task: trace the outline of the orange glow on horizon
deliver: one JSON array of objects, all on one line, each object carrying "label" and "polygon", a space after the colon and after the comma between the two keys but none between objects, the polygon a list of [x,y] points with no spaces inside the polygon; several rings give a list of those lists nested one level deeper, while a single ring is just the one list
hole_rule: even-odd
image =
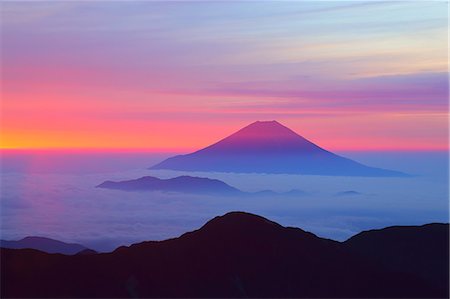
[{"label": "orange glow on horizon", "polygon": [[[217,10],[215,18],[205,17],[202,9],[182,5],[173,11],[177,3],[155,5],[151,1],[142,5],[148,9],[145,13],[132,4],[105,10],[99,16],[85,15],[86,10],[97,3],[78,3],[66,8],[64,16],[52,10],[53,4],[42,6],[24,4],[4,3],[11,9],[2,11],[2,75],[0,137],[0,149],[133,149],[137,150],[190,152],[212,144],[257,120],[276,120],[323,148],[331,150],[447,150],[449,146],[447,13],[445,3],[398,3],[403,8],[392,10],[391,5],[380,4],[378,12],[385,16],[381,24],[378,14],[344,4],[335,11],[322,10],[317,19],[300,18],[291,11],[317,11],[313,7],[320,4],[302,2],[294,3],[222,3],[224,10]],[[273,21],[279,25],[275,31],[268,25],[267,12],[275,12]],[[230,18],[234,9],[240,18]],[[202,27],[191,20],[202,20]]]}]

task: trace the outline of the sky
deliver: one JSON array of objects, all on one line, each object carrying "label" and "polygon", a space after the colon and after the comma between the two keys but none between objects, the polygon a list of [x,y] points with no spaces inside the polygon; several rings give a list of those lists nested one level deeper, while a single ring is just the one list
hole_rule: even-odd
[{"label": "sky", "polygon": [[216,1],[179,2],[133,1],[68,1],[40,2],[2,1],[0,5],[1,45],[1,148],[66,148],[151,149],[156,151],[197,149],[208,145],[257,120],[277,120],[320,146],[332,150],[448,150],[448,3],[444,1],[333,1],[266,1],[262,2]]}]

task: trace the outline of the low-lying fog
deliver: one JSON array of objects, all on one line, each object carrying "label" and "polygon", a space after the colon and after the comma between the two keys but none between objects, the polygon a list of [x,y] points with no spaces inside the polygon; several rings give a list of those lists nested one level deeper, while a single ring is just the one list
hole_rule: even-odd
[{"label": "low-lying fog", "polygon": [[[171,155],[150,153],[129,153],[24,152],[2,152],[1,194],[1,238],[9,240],[19,239],[28,236],[44,236],[68,242],[76,242],[101,251],[109,251],[121,245],[148,240],[160,240],[176,236],[199,227],[212,217],[236,210],[259,214],[286,226],[296,226],[320,236],[342,241],[363,230],[394,225],[416,225],[433,222],[448,222],[448,156],[446,152],[404,153],[349,152],[340,154],[371,166],[403,171],[416,176],[405,178],[378,178],[251,174],[183,172],[145,169]],[[104,180],[120,180],[133,179],[148,175],[164,178],[187,175],[219,179],[243,191],[252,192],[267,190],[283,192],[298,188],[309,194],[303,196],[249,197],[227,197],[154,192],[129,192],[94,188]]]}]

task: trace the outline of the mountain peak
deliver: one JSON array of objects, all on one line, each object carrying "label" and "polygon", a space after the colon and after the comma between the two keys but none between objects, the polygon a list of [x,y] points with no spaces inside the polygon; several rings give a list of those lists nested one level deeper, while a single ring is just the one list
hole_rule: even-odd
[{"label": "mountain peak", "polygon": [[167,169],[187,171],[209,171],[251,173],[278,173],[326,175],[361,176],[408,176],[403,173],[366,166],[354,161],[329,152],[298,134],[275,120],[269,121],[257,121],[252,123],[223,139],[207,147],[189,154],[171,157],[150,168],[153,169]]},{"label": "mountain peak", "polygon": [[211,240],[220,240],[221,243],[225,240],[243,240],[251,242],[258,242],[265,243],[269,237],[279,234],[279,236],[286,236],[285,233],[289,234],[292,233],[297,237],[301,237],[305,240],[318,239],[314,234],[302,230],[298,228],[294,229],[284,227],[277,223],[257,215],[245,212],[237,211],[233,211],[220,216],[215,217],[204,224],[199,230],[185,234],[190,237],[208,238]]},{"label": "mountain peak", "polygon": [[206,223],[204,227],[231,226],[242,226],[242,227],[251,225],[252,226],[270,226],[281,227],[280,225],[265,218],[257,215],[245,212],[234,211],[233,212],[229,212],[221,216],[217,216]]},{"label": "mountain peak", "polygon": [[283,126],[284,127],[282,124],[275,120],[267,121],[263,121],[257,120],[259,121],[256,121],[250,124],[249,126],[258,125],[271,126],[275,126],[275,125],[279,126]]},{"label": "mountain peak", "polygon": [[292,138],[296,139],[300,138],[302,139],[304,138],[280,123],[274,120],[270,121],[257,121],[250,124],[241,129],[235,133],[229,136],[228,138],[244,138],[250,141],[253,139],[278,139],[278,140],[286,138],[292,139]]},{"label": "mountain peak", "polygon": [[324,150],[321,148],[299,135],[287,127],[276,121],[257,121],[252,123],[214,144],[198,152],[206,153],[210,152],[219,153],[224,155],[231,154],[238,154],[253,155],[257,154],[282,155],[291,152],[320,152]]}]

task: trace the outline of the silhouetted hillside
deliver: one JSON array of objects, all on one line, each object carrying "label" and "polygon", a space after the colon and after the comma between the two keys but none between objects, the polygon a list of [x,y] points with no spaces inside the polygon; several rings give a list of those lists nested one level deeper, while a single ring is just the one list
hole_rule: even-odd
[{"label": "silhouetted hillside", "polygon": [[[1,249],[1,267],[2,297],[221,297],[303,297],[326,298],[359,297],[400,297],[417,298],[444,297],[443,288],[437,289],[413,273],[399,273],[355,253],[342,243],[321,238],[297,228],[285,227],[259,216],[240,212],[232,212],[209,221],[200,229],[169,240],[157,242],[145,242],[126,247],[121,247],[112,253],[68,256],[45,253],[33,250],[23,250]],[[415,257],[425,263],[429,255]]]},{"label": "silhouetted hillside", "polygon": [[273,197],[282,196],[297,197],[307,195],[307,193],[301,190],[295,189],[285,192],[277,192],[270,190],[266,190],[255,192],[244,192],[225,183],[219,180],[215,179],[204,178],[188,176],[182,176],[169,179],[161,179],[150,176],[146,176],[138,179],[116,182],[110,181],[106,181],[95,187],[99,188],[112,189],[127,191],[156,191],[173,192],[199,194],[222,195],[236,195],[256,197]]},{"label": "silhouetted hillside", "polygon": [[371,230],[360,233],[347,240],[344,244],[350,250],[374,261],[393,271],[413,274],[423,279],[443,292],[448,292],[449,270],[449,225],[436,223],[419,226],[398,226],[390,227],[378,230]]},{"label": "silhouetted hillside", "polygon": [[152,166],[151,169],[166,169],[190,171],[211,171],[245,173],[287,173],[300,174],[350,176],[408,176],[400,172],[370,167],[332,153],[318,146],[275,121],[257,121],[212,145],[193,153],[169,158],[156,165]]},{"label": "silhouetted hillside", "polygon": [[204,178],[188,176],[183,176],[167,179],[160,179],[156,177],[146,176],[138,179],[116,182],[110,181],[106,181],[96,187],[101,188],[114,189],[128,191],[153,191],[176,192],[186,193],[205,194],[239,195],[243,192],[219,180],[215,179]]},{"label": "silhouetted hillside", "polygon": [[79,252],[88,249],[80,244],[73,244],[67,243],[52,239],[43,237],[30,236],[16,241],[12,241],[0,240],[0,246],[4,248],[19,249],[24,249],[26,248],[30,249],[34,249],[42,251],[49,253],[58,253],[70,255],[75,254]]},{"label": "silhouetted hillside", "polygon": [[77,255],[88,255],[97,254],[98,252],[94,250],[90,249],[86,249],[84,250],[83,250],[77,253]]}]

